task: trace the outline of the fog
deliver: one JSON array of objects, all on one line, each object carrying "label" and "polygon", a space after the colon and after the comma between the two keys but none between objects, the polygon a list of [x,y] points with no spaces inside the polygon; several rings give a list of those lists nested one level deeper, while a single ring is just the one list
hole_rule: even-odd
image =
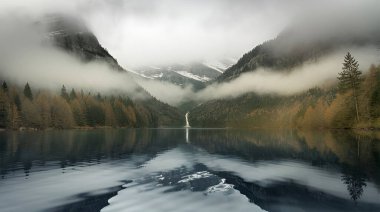
[{"label": "fog", "polygon": [[378,63],[380,56],[379,50],[375,47],[355,48],[341,50],[329,55],[323,57],[316,62],[308,62],[301,66],[288,71],[288,70],[280,72],[261,68],[253,72],[243,74],[230,82],[218,84],[217,83],[207,87],[207,88],[196,95],[198,99],[206,100],[212,98],[223,98],[236,97],[249,92],[254,92],[260,94],[269,94],[290,95],[298,93],[314,87],[326,85],[328,83],[333,83],[337,81],[338,73],[342,71],[342,63],[345,55],[349,50],[358,62],[359,60],[360,68],[364,73],[369,69],[370,65]]},{"label": "fog", "polygon": [[359,69],[365,74],[372,64],[378,64],[380,59],[380,52],[377,46],[368,46],[359,48],[355,47],[341,49],[324,56],[316,61],[307,61],[304,65],[296,67],[290,70],[275,70],[260,68],[253,72],[249,72],[241,75],[237,78],[228,82],[220,83],[214,83],[208,86],[199,92],[195,92],[189,87],[184,88],[168,83],[147,80],[143,80],[140,84],[156,97],[163,101],[173,105],[179,105],[184,102],[191,101],[203,102],[205,101],[224,98],[234,98],[252,92],[259,94],[293,95],[315,87],[335,86],[337,82],[338,73],[342,71],[342,64],[346,53],[350,51],[359,63]]},{"label": "fog", "polygon": [[3,54],[0,60],[0,71],[2,79],[15,83],[22,87],[27,82],[35,89],[46,89],[58,91],[64,84],[67,89],[76,88],[74,89],[94,92],[100,92],[104,94],[112,93],[113,94],[126,94],[134,98],[142,98],[145,94],[137,92],[139,87],[133,79],[126,73],[115,71],[107,64],[101,61],[86,63],[74,56],[48,45],[38,47],[29,45],[29,49],[22,48],[22,51],[14,51]]},{"label": "fog", "polygon": [[341,72],[343,58],[347,51],[350,51],[355,58],[359,61],[360,68],[363,72],[367,71],[370,65],[379,63],[380,51],[375,47],[343,49],[321,58],[317,61],[308,62],[301,66],[290,70],[282,71],[266,69],[261,68],[252,72],[246,73],[229,82],[211,84],[204,89],[198,92],[194,92],[191,86],[183,87],[172,84],[168,82],[163,82],[140,78],[136,79],[137,83],[133,80],[132,76],[126,73],[121,73],[111,69],[109,65],[103,62],[94,62],[86,63],[73,56],[49,46],[45,46],[38,48],[31,48],[30,50],[16,51],[7,57],[3,56],[0,60],[1,64],[1,75],[6,79],[21,85],[29,82],[32,87],[46,89],[58,90],[63,84],[68,88],[82,89],[97,92],[108,93],[118,91],[123,92],[135,98],[141,98],[143,94],[137,92],[139,85],[161,101],[177,106],[187,101],[197,101],[201,102],[214,99],[225,98],[234,98],[250,92],[254,92],[260,94],[269,94],[292,95],[317,86],[321,86],[327,83],[335,83],[339,72]]},{"label": "fog", "polygon": [[193,100],[197,100],[195,97],[196,93],[193,90],[192,86],[189,85],[185,87],[180,86],[167,82],[153,80],[140,78],[135,80],[152,95],[158,99],[164,102],[174,106],[177,106],[187,101]]},{"label": "fog", "polygon": [[[157,0],[153,1],[149,0],[57,0],[53,1],[47,0],[3,0],[0,10],[0,14],[27,14],[31,16],[40,16],[45,13],[60,12],[72,14],[83,18],[102,43],[118,60],[122,66],[126,68],[130,67],[176,63],[185,63],[202,60],[212,60],[224,58],[237,58],[260,43],[273,38],[286,27],[301,20],[311,22],[318,20],[323,25],[336,21],[340,22],[345,21],[348,17],[352,17],[349,21],[358,20],[351,24],[356,27],[352,31],[357,32],[377,21],[379,16],[377,11],[380,6],[380,2],[375,0],[324,0],[314,1],[292,0],[206,0]],[[316,35],[322,31],[312,30],[308,33]],[[337,29],[336,25],[331,25],[333,30]]]},{"label": "fog", "polygon": [[[32,22],[40,20],[48,13],[65,13],[82,18],[98,38],[100,42],[119,62],[124,68],[175,63],[186,63],[194,61],[215,60],[230,57],[238,58],[262,42],[272,39],[285,29],[294,29],[291,38],[276,49],[285,52],[291,50],[294,43],[309,43],[335,37],[355,37],[364,38],[372,35],[373,31],[379,29],[380,12],[380,2],[373,0],[356,1],[352,0],[322,0],[317,2],[296,0],[238,0],[234,1],[224,0],[192,1],[178,0],[174,1],[166,0],[149,1],[145,0],[77,0],[69,1],[31,0],[27,1],[17,0],[4,0],[0,9],[1,24],[0,35],[0,69],[2,76],[23,85],[27,81],[33,86],[52,89],[57,89],[64,84],[68,87],[81,88],[106,92],[117,90],[125,92],[131,95],[140,96],[136,92],[137,84],[128,75],[115,72],[106,64],[99,62],[84,63],[76,58],[49,45],[40,46],[39,37],[43,36],[40,31],[19,25],[25,20]],[[195,94],[190,86],[184,88],[168,83],[142,79],[138,79],[138,83],[154,96],[163,101],[173,105],[178,105],[189,100],[206,101],[210,99],[235,97],[252,91],[263,94],[272,93],[288,95],[335,80],[346,52],[350,50],[360,63],[360,67],[364,72],[370,64],[379,62],[378,51],[373,47],[358,49],[342,49],[322,58],[316,63],[307,63],[300,67],[296,67],[291,73],[278,72],[258,68],[255,72],[244,74],[229,83],[213,84]]]}]

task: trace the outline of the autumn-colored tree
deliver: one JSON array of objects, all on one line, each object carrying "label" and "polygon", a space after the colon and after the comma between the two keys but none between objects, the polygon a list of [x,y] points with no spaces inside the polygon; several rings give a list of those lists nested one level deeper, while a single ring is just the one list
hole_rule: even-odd
[{"label": "autumn-colored tree", "polygon": [[0,90],[0,128],[6,128],[7,126],[7,119],[9,107],[9,102],[8,97],[4,91],[5,90]]},{"label": "autumn-colored tree", "polygon": [[76,124],[76,125],[81,126],[86,126],[86,121],[85,106],[83,103],[83,101],[79,101],[78,99],[73,99],[75,100],[70,101],[71,111],[72,109],[73,114]]},{"label": "autumn-colored tree", "polygon": [[22,100],[22,107],[21,105],[22,111],[23,125],[29,127],[36,128],[40,128],[41,126],[41,117],[39,111],[38,106],[31,101],[30,102],[29,98],[26,98]]},{"label": "autumn-colored tree", "polygon": [[113,110],[112,105],[108,102],[106,102],[105,104],[104,102],[105,119],[105,125],[108,126],[117,126],[117,122],[114,111]]},{"label": "autumn-colored tree", "polygon": [[0,128],[18,129],[20,127],[25,127],[41,129],[45,129],[50,127],[62,129],[77,126],[126,126],[131,127],[148,126],[152,123],[158,123],[157,119],[151,117],[154,116],[148,108],[140,105],[138,111],[132,100],[125,96],[116,98],[112,96],[103,96],[99,93],[92,95],[89,91],[86,96],[82,90],[79,96],[73,88],[69,96],[65,86],[62,86],[60,95],[54,94],[48,91],[38,91],[34,95],[28,82],[23,90],[19,87],[10,85],[9,87],[4,81],[0,90]]},{"label": "autumn-colored tree", "polygon": [[18,109],[16,105],[15,104],[11,104],[9,110],[7,118],[7,127],[11,129],[18,129],[20,127],[21,121],[21,117]]},{"label": "autumn-colored tree", "polygon": [[128,121],[129,125],[134,127],[136,124],[136,116],[135,111],[131,106],[127,106],[129,107],[124,108],[124,113]]},{"label": "autumn-colored tree", "polygon": [[69,105],[63,98],[59,96],[52,98],[51,117],[52,121],[52,125],[54,128],[63,129],[70,128],[74,127],[75,123],[73,116],[73,114]]},{"label": "autumn-colored tree", "polygon": [[51,126],[51,104],[50,106],[51,101],[49,95],[46,93],[42,93],[38,95],[35,101],[36,101],[36,104],[38,107],[41,118],[41,128],[47,128]]},{"label": "autumn-colored tree", "polygon": [[117,120],[118,125],[121,126],[127,126],[128,122],[128,121],[126,117],[124,112],[125,110],[125,106],[120,99],[118,99],[114,101],[113,104],[114,113]]}]

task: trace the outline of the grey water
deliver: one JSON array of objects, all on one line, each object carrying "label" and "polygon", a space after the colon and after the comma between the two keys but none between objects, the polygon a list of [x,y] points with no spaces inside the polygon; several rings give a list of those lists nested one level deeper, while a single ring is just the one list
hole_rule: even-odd
[{"label": "grey water", "polygon": [[117,129],[26,132],[0,132],[0,211],[172,211],[215,211],[219,212],[236,211],[380,211],[380,142],[377,136],[372,133],[358,135],[345,131],[326,131],[310,132],[288,131],[256,131],[229,129],[207,129],[185,128],[183,129]]}]

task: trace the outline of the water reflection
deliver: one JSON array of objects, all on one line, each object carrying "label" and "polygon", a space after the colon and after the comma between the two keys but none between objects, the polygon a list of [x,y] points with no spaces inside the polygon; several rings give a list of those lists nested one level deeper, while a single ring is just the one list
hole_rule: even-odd
[{"label": "water reflection", "polygon": [[185,128],[186,132],[186,143],[190,143],[189,138],[189,127],[187,127]]},{"label": "water reflection", "polygon": [[359,200],[363,193],[364,189],[367,185],[366,183],[367,177],[365,173],[361,171],[361,169],[357,167],[344,167],[342,173],[342,181],[347,185],[347,189],[350,195],[352,200],[356,203],[357,200]]},{"label": "water reflection", "polygon": [[0,132],[0,168],[2,179],[0,183],[0,211],[40,210],[61,211],[104,211],[196,211],[262,211],[379,211],[380,159],[380,142],[377,134],[368,132],[357,134],[340,131],[333,132],[257,131],[185,128],[181,129],[103,130],[77,131],[17,132]]}]

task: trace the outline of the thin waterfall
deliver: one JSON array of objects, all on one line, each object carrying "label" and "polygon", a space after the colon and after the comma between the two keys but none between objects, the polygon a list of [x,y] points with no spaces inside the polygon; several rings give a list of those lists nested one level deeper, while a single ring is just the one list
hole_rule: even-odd
[{"label": "thin waterfall", "polygon": [[189,112],[187,112],[185,116],[186,122],[185,128],[186,126],[186,128],[190,128],[189,122],[188,119]]}]

